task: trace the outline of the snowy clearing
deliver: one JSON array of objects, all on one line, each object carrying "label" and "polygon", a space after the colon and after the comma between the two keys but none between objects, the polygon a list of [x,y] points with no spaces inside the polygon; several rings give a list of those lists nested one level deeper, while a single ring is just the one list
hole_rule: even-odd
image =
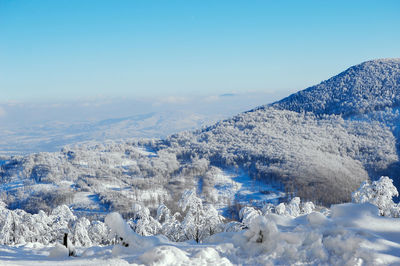
[{"label": "snowy clearing", "polygon": [[215,168],[215,172],[212,177],[215,189],[212,193],[214,194],[212,198],[218,199],[214,205],[221,213],[225,215],[227,209],[231,204],[238,203],[245,205],[249,204],[261,208],[266,203],[272,203],[277,204],[280,198],[284,198],[285,194],[272,185],[262,181],[252,179],[244,170],[236,170],[238,171]]}]

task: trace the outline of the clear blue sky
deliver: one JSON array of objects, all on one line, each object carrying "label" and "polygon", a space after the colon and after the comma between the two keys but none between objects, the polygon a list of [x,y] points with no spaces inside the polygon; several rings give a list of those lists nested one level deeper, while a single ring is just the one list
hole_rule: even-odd
[{"label": "clear blue sky", "polygon": [[69,99],[99,95],[118,97],[151,97],[155,95],[166,95],[215,94],[232,92],[285,90],[296,91],[324,80],[350,66],[370,59],[388,57],[400,57],[400,1],[204,1],[159,1],[143,0],[139,1],[65,0],[0,0],[0,85],[1,101]]}]

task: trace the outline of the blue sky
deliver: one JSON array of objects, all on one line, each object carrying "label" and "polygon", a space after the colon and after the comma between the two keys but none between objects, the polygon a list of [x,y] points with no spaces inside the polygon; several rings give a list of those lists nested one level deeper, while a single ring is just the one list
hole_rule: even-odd
[{"label": "blue sky", "polygon": [[0,0],[0,85],[1,101],[58,100],[97,97],[151,97],[167,95],[187,95],[220,94],[234,92],[244,93],[248,91],[274,92],[282,90],[293,92],[322,81],[352,65],[375,58],[400,57],[400,1],[193,1],[157,1],[47,0],[24,1]]}]

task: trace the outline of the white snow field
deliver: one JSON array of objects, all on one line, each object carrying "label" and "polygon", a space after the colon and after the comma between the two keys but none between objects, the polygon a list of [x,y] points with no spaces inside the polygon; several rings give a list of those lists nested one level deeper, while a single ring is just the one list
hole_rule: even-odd
[{"label": "white snow field", "polygon": [[213,181],[213,188],[209,193],[211,198],[215,199],[215,203],[213,204],[220,212],[226,216],[229,207],[234,201],[244,206],[249,204],[260,208],[267,202],[276,204],[279,203],[279,199],[284,197],[285,193],[279,191],[277,187],[262,181],[252,179],[245,171],[240,169],[235,171],[235,170],[222,169],[215,167],[213,170],[212,183]]},{"label": "white snow field", "polygon": [[63,245],[45,246],[41,244],[29,244],[17,246],[0,246],[0,265],[161,265],[318,265],[400,265],[400,219],[379,216],[379,208],[369,203],[348,203],[332,206],[330,210],[323,213],[319,212],[314,212],[294,218],[275,214],[254,215],[248,224],[248,229],[237,232],[226,232],[213,235],[200,244],[190,241],[177,243],[169,241],[165,236],[141,236],[132,231],[119,214],[111,213],[106,217],[105,222],[115,234],[122,238],[124,243],[130,245],[126,248],[120,244],[113,246],[98,246],[86,248],[77,248],[77,257],[68,257],[68,251]]}]

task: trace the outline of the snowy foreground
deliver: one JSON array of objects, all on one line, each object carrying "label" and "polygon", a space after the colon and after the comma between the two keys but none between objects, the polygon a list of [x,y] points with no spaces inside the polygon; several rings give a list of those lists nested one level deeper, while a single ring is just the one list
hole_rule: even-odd
[{"label": "snowy foreground", "polygon": [[380,216],[378,208],[370,203],[357,204],[353,203],[334,205],[327,213],[314,212],[294,218],[274,214],[256,215],[251,219],[248,229],[238,232],[226,232],[213,235],[201,244],[197,244],[193,241],[175,243],[162,236],[140,236],[132,231],[118,213],[109,214],[106,218],[106,224],[110,226],[113,232],[123,238],[123,244],[130,246],[125,247],[120,244],[113,246],[82,248],[77,249],[77,257],[68,257],[68,250],[61,245],[53,246],[46,246],[31,243],[21,246],[0,246],[0,265],[7,265],[77,265],[124,265],[128,264],[161,265],[228,265],[232,264],[255,265],[259,264],[266,265],[286,264],[307,265],[377,265],[400,264],[400,219]]}]

